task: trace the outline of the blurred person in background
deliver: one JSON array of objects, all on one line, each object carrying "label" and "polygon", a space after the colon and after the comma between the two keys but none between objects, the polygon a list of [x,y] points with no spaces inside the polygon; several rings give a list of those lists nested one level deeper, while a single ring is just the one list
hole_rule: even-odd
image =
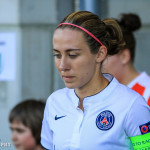
[{"label": "blurred person in background", "polygon": [[122,30],[124,39],[126,43],[126,44],[122,50],[118,53],[114,55],[109,55],[105,60],[103,63],[103,67],[102,72],[105,73],[109,73],[116,77],[119,82],[126,85],[134,90],[144,97],[148,105],[150,106],[150,78],[148,74],[144,71],[143,72],[139,72],[135,69],[134,64],[135,53],[136,45],[136,40],[134,36],[133,32],[137,30],[141,27],[141,21],[138,15],[131,13],[127,13],[129,14],[122,14],[120,20],[117,20]]},{"label": "blurred person in background", "polygon": [[11,111],[9,116],[10,128],[12,131],[12,139],[13,143],[17,150],[42,150],[43,148],[41,146],[40,142],[41,138],[40,138],[42,123],[43,115],[45,104],[43,101],[41,101],[33,99],[28,99],[16,105]]}]

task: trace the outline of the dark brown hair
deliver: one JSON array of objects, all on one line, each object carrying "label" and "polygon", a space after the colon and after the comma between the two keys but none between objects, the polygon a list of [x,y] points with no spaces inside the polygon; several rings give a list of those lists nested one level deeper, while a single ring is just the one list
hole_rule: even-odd
[{"label": "dark brown hair", "polygon": [[11,111],[9,117],[9,122],[12,123],[14,121],[18,121],[22,122],[23,125],[30,128],[32,132],[33,137],[34,137],[37,144],[40,145],[40,141],[41,139],[40,137],[42,124],[43,116],[45,105],[46,104],[42,101],[38,101],[33,99],[28,99],[16,105]]},{"label": "dark brown hair", "polygon": [[135,54],[136,42],[133,32],[137,30],[141,27],[141,21],[138,15],[137,14],[129,13],[127,14],[121,14],[121,16],[120,20],[117,20],[117,21],[119,24],[122,30],[124,39],[126,43],[126,45],[127,46],[123,47],[129,49],[131,58],[131,62],[133,63],[134,62]]},{"label": "dark brown hair", "polygon": [[[107,48],[107,54],[109,55],[113,55],[119,52],[122,47],[124,47],[125,43],[123,40],[123,38],[122,33],[120,27],[117,22],[113,19],[108,19],[103,21],[102,22],[98,16],[88,11],[79,11],[70,14],[61,21],[61,23],[71,23],[80,26],[84,28],[90,32],[104,44]],[[84,34],[86,41],[90,48],[91,52],[92,53],[94,54],[98,52],[99,48],[101,45],[93,38],[88,34],[80,29],[76,27],[67,25],[62,25],[57,27],[58,28],[64,29],[65,28],[69,28],[73,30],[80,30]]]}]

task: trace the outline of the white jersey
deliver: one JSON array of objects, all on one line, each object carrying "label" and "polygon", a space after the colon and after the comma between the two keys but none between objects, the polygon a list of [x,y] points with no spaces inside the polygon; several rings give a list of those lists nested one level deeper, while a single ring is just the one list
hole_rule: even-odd
[{"label": "white jersey", "polygon": [[[78,108],[79,103],[79,99],[75,93],[76,92],[72,89],[65,88],[57,91],[50,95],[47,101],[45,109],[43,122],[41,134],[41,143],[46,149],[51,150],[132,150],[131,143],[129,137],[137,136],[142,134],[140,129],[142,125],[150,121],[150,110],[143,97],[131,89],[126,86],[121,84],[114,78],[111,75],[107,74],[105,76],[110,82],[108,86],[103,90],[95,95],[89,96],[84,98],[83,104],[84,108],[84,112]],[[143,132],[145,132],[143,126],[142,128]]]},{"label": "white jersey", "polygon": [[144,97],[148,105],[150,106],[150,76],[145,72],[141,72],[143,73],[140,73],[138,77],[137,77],[128,84],[128,87],[132,88],[134,90]]}]

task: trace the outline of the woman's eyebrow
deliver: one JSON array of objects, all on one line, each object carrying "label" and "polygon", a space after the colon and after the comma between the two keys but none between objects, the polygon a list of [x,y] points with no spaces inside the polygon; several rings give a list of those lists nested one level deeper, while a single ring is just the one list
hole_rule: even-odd
[{"label": "woman's eyebrow", "polygon": [[[81,49],[73,48],[69,49],[64,50],[67,52],[76,51],[81,51]],[[58,50],[53,48],[53,51],[57,52],[61,52]]]},{"label": "woman's eyebrow", "polygon": [[67,49],[66,52],[77,51],[81,51],[81,49]]},{"label": "woman's eyebrow", "polygon": [[58,52],[60,51],[58,50],[53,48],[53,51]]}]

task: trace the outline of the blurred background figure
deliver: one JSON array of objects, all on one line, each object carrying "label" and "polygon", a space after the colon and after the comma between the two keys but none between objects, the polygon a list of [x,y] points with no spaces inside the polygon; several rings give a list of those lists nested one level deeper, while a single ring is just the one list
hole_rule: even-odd
[{"label": "blurred background figure", "polygon": [[40,139],[41,130],[43,115],[45,104],[44,102],[35,100],[33,99],[28,99],[16,105],[11,111],[9,116],[10,128],[12,131],[12,139],[13,143],[17,150],[42,150],[42,148],[40,142],[41,137]]},{"label": "blurred background figure", "polygon": [[[149,75],[145,72],[139,72],[135,69],[134,64],[135,53],[136,45],[136,40],[134,36],[133,32],[137,30],[141,27],[141,21],[138,15],[131,13],[127,13],[129,14],[122,14],[120,20],[117,20],[122,29],[123,34],[126,45],[119,53],[111,56],[108,56],[103,63],[103,72],[105,73],[109,73],[113,75],[118,79],[120,83],[127,85],[131,88],[137,92],[145,98],[149,106],[150,106],[150,79]],[[143,61],[145,60],[140,60]]]}]

